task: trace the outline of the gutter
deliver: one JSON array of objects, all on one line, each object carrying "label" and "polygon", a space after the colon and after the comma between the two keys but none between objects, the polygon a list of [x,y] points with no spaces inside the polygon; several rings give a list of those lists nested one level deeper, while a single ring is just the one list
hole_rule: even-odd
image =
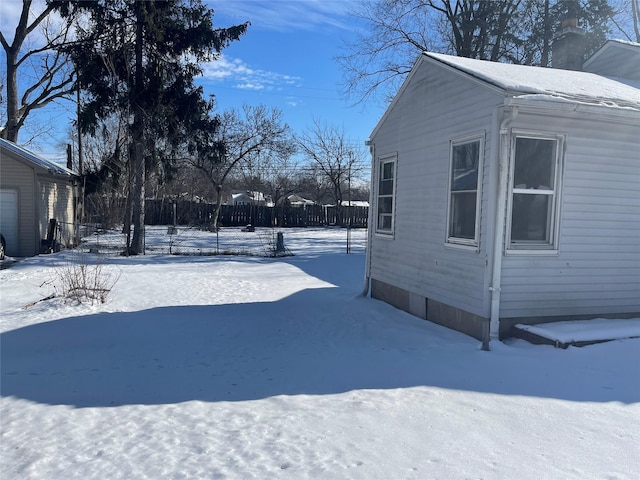
[{"label": "gutter", "polygon": [[[494,238],[494,247],[491,285],[489,289],[491,293],[491,307],[489,331],[489,340],[499,340],[499,334],[501,279],[506,209],[507,197],[509,154],[510,146],[509,127],[518,114],[518,107],[508,106],[505,110],[505,115],[500,125],[500,146],[499,151],[498,190]],[[483,347],[485,344],[485,339],[483,339]]]},{"label": "gutter", "polygon": [[372,213],[374,204],[373,202],[374,188],[375,152],[375,146],[369,139],[364,144],[369,147],[369,150],[372,158],[371,179],[371,183],[368,215],[367,236],[367,243],[365,251],[365,273],[363,289],[360,296],[364,297],[368,296],[370,288],[371,256],[372,235],[373,227],[372,223],[373,213]]},{"label": "gutter", "polygon": [[604,120],[627,124],[638,125],[640,117],[640,109],[635,105],[612,105],[604,98],[600,104],[586,102],[575,99],[566,98],[550,94],[546,95],[538,94],[516,94],[505,99],[505,107],[516,108],[520,111],[540,115],[556,116],[560,115],[567,116],[578,115],[582,118],[593,116],[600,121]]}]

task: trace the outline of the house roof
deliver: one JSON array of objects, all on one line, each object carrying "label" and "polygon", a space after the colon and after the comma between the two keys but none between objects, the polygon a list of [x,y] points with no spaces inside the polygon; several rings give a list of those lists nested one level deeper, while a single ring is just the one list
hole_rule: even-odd
[{"label": "house roof", "polygon": [[603,57],[620,54],[625,56],[626,66],[629,70],[633,70],[637,73],[640,68],[640,43],[639,43],[616,39],[611,39],[606,41],[604,45],[587,60],[584,64],[584,69],[589,71],[592,64],[599,61]]},{"label": "house roof", "polygon": [[51,161],[39,156],[32,152],[7,140],[0,138],[0,146],[14,153],[24,160],[41,169],[46,170],[49,174],[70,177],[74,177],[75,175],[72,171]]},{"label": "house roof", "polygon": [[640,110],[640,82],[626,79],[611,78],[591,73],[567,70],[509,64],[479,60],[440,54],[425,52],[424,56],[432,60],[464,73],[502,89],[512,96],[542,96],[545,100],[553,99],[616,108]]}]

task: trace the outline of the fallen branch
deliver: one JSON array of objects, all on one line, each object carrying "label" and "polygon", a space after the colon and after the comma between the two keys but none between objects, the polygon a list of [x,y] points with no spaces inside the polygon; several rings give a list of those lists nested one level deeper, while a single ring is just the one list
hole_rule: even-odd
[{"label": "fallen branch", "polygon": [[22,310],[25,310],[41,302],[46,301],[52,299],[56,297],[56,295],[55,293],[36,301],[29,304],[23,307],[22,306]]}]

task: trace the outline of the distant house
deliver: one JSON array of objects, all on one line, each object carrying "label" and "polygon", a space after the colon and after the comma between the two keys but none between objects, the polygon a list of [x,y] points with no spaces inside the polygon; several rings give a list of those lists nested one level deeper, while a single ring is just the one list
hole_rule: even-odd
[{"label": "distant house", "polygon": [[286,199],[287,203],[292,206],[309,206],[317,204],[313,201],[300,196],[296,194],[292,194],[286,197]]},{"label": "distant house", "polygon": [[[71,246],[75,240],[74,226],[75,218],[76,177],[71,171],[10,142],[0,138],[0,231],[6,243],[6,252],[8,256],[21,257],[37,255],[40,251],[53,246],[46,243],[49,231],[59,246]],[[55,219],[55,228],[51,229],[51,219]]]},{"label": "distant house", "polygon": [[357,207],[369,207],[369,203],[368,201],[356,200],[351,200],[353,201],[348,200],[344,200],[341,204],[342,206],[346,206],[346,207],[350,206]]},{"label": "distant house", "polygon": [[237,192],[231,194],[231,205],[246,205],[269,206],[274,206],[270,196],[266,195],[266,197],[262,192],[254,191],[248,191],[244,192]]},{"label": "distant house", "polygon": [[514,323],[536,323],[565,319],[640,316],[640,43],[609,42],[584,66],[588,72],[503,64],[424,52],[370,136],[373,161],[372,207],[367,272],[372,297],[386,301],[413,314],[478,337],[507,337]]}]

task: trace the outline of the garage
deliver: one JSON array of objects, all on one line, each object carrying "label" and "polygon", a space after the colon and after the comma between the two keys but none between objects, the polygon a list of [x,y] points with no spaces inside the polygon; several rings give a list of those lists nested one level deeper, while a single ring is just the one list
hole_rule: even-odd
[{"label": "garage", "polygon": [[[14,257],[17,252],[18,238],[18,195],[16,190],[2,189],[0,192],[0,235],[2,235],[3,245],[3,254]],[[0,257],[5,256],[0,254]]]},{"label": "garage", "polygon": [[75,229],[75,205],[77,194],[77,176],[71,171],[26,149],[4,139],[0,139],[0,233],[5,240],[7,257],[25,257],[40,254],[42,240],[47,237],[47,229],[52,218],[60,226],[56,231],[56,244],[63,248],[73,246],[77,237]]}]

